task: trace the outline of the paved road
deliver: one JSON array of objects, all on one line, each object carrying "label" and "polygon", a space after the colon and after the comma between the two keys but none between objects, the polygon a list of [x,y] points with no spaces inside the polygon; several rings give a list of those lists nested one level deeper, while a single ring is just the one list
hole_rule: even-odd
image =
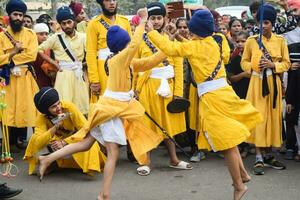
[{"label": "paved road", "polygon": [[[136,165],[127,161],[124,153],[125,149],[124,147],[113,182],[112,195],[112,200],[158,200],[162,199],[167,200],[232,200],[232,192],[231,181],[226,167],[223,160],[215,155],[210,154],[206,160],[193,165],[195,169],[188,171],[180,171],[171,169],[167,167],[168,161],[165,149],[161,147],[152,154],[153,164],[153,170],[151,175],[147,177],[141,177],[137,175],[135,170]],[[0,180],[8,182],[10,186],[19,187],[24,189],[23,193],[13,199],[18,200],[95,200],[101,186],[102,176],[100,173],[93,178],[83,174],[77,170],[61,170],[49,175],[40,183],[37,176],[27,176],[27,164],[20,160],[22,156],[20,153],[16,158],[16,163],[20,169],[20,174],[15,180],[5,180],[2,176]],[[287,170],[279,171],[268,169],[265,176],[256,176],[252,175],[252,181],[248,183],[249,191],[243,200],[300,200],[300,164],[293,161],[285,161],[288,167]],[[246,158],[245,162],[247,169],[251,169],[254,156]]]}]

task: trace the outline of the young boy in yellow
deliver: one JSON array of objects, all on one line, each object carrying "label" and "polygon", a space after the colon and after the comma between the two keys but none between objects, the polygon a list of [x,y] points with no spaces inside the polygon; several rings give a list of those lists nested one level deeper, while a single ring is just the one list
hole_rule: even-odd
[{"label": "young boy in yellow", "polygon": [[212,36],[214,33],[214,20],[212,14],[207,10],[198,10],[189,22],[189,29],[194,35],[193,39],[187,42],[182,43],[169,41],[167,38],[161,36],[158,32],[153,30],[152,24],[148,22],[147,26],[149,39],[161,50],[168,56],[179,56],[186,57],[191,65],[192,70],[195,76],[199,99],[199,118],[200,126],[198,142],[199,149],[211,149],[215,151],[223,151],[227,165],[233,181],[234,191],[234,200],[240,200],[247,190],[247,186],[243,183],[250,181],[250,177],[244,167],[238,150],[237,145],[245,141],[250,135],[249,131],[262,121],[262,116],[248,101],[240,100],[231,87],[227,84],[224,63],[228,61],[230,52],[226,39],[223,35],[217,36],[222,43],[220,47]]},{"label": "young boy in yellow", "polygon": [[254,174],[259,175],[264,175],[264,166],[269,166],[275,169],[285,169],[285,165],[276,160],[273,155],[263,155],[263,148],[276,147],[281,147],[282,141],[282,91],[280,74],[288,70],[290,65],[289,55],[287,45],[284,38],[271,32],[276,20],[276,10],[271,5],[267,4],[263,6],[263,19],[260,19],[260,13],[262,12],[262,8],[258,9],[257,20],[259,21],[263,20],[263,28],[262,39],[263,47],[261,51],[259,48],[259,36],[254,36],[249,38],[246,43],[241,63],[243,70],[252,73],[247,94],[247,100],[251,101],[254,106],[264,115],[264,121],[253,130],[253,134],[248,138],[247,142],[256,145],[256,161],[253,170]]},{"label": "young boy in yellow", "polygon": [[107,43],[110,50],[113,54],[108,58],[106,68],[108,76],[107,87],[103,96],[101,96],[97,104],[92,107],[88,121],[81,130],[86,136],[83,140],[78,143],[68,145],[48,156],[39,158],[40,164],[40,173],[42,178],[46,169],[49,164],[57,159],[76,152],[87,150],[97,140],[105,145],[107,152],[107,159],[104,170],[104,175],[103,188],[98,197],[98,200],[106,200],[110,199],[110,191],[112,179],[119,154],[119,145],[126,145],[126,138],[129,142],[133,153],[135,157],[140,164],[147,164],[148,162],[146,154],[155,147],[163,140],[162,136],[155,133],[146,127],[143,122],[143,116],[145,111],[141,104],[133,98],[134,94],[132,87],[132,70],[137,72],[147,70],[157,65],[161,59],[165,58],[164,54],[160,52],[149,58],[145,59],[133,60],[141,42],[148,14],[146,9],[140,9],[137,14],[142,18],[142,22],[136,29],[135,34],[131,42],[129,34],[118,26],[111,26],[107,34]]},{"label": "young boy in yellow", "polygon": [[[154,68],[143,73],[139,73],[137,79],[136,90],[139,96],[139,100],[149,115],[163,128],[164,128],[171,137],[186,131],[185,114],[184,112],[180,113],[169,113],[166,106],[175,98],[183,97],[183,59],[180,57],[169,57],[166,59],[162,59],[160,63]],[[158,2],[149,3],[147,7],[149,15],[149,21],[152,21],[155,26],[155,29],[159,31],[164,37],[168,38],[167,34],[163,34],[166,12],[164,5]],[[170,159],[169,167],[180,169],[192,169],[192,167],[189,163],[182,161],[177,157],[175,144],[169,139],[165,138],[164,142],[165,142]],[[143,41],[136,57],[143,58],[151,56],[158,50],[156,48],[149,39],[146,33],[143,36]],[[137,169],[137,173],[142,176],[149,175],[151,170],[150,165],[141,166]],[[145,124],[158,134],[162,134],[160,129],[147,117],[145,117]]]},{"label": "young boy in yellow", "polygon": [[[69,144],[83,140],[85,136],[80,132],[76,132],[83,127],[86,122],[86,119],[76,106],[72,103],[67,101],[60,101],[58,93],[56,90],[50,87],[44,87],[36,94],[34,99],[36,107],[40,112],[36,122],[36,126],[34,132],[29,141],[24,158],[29,164],[29,175],[33,174],[36,167],[37,154],[44,148],[48,147],[51,153],[60,149]],[[57,160],[58,167],[63,168],[77,168],[82,169],[83,173],[101,172],[104,167],[105,156],[100,150],[99,144],[94,143],[90,150],[80,153],[74,154],[70,157],[64,158]],[[65,119],[57,123],[52,122],[55,118],[63,114],[68,114],[69,116]]]}]

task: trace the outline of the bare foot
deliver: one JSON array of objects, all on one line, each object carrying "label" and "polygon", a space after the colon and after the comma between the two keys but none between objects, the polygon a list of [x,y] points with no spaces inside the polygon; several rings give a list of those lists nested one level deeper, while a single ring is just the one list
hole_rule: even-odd
[{"label": "bare foot", "polygon": [[243,183],[246,183],[251,181],[251,176],[250,176],[247,174],[246,174],[242,176],[242,179]]},{"label": "bare foot", "polygon": [[240,200],[248,190],[248,188],[245,184],[244,187],[241,189],[234,189],[234,200]]},{"label": "bare foot", "polygon": [[108,195],[104,195],[101,191],[98,196],[98,200],[110,200],[110,197]]},{"label": "bare foot", "polygon": [[39,171],[40,181],[42,181],[44,175],[47,168],[50,164],[47,160],[47,157],[45,156],[39,156],[38,160],[39,162]]},{"label": "bare foot", "polygon": [[[252,181],[251,180],[251,175],[250,177],[247,173],[246,175],[243,175],[242,178],[242,182],[245,183]],[[234,184],[231,185],[234,186]]]}]

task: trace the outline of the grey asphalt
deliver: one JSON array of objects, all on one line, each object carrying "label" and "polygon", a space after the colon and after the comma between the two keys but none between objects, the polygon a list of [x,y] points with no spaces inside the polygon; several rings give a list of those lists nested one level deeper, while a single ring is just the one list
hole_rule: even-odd
[{"label": "grey asphalt", "polygon": [[[164,148],[160,147],[152,153],[152,161],[153,167],[151,175],[144,177],[136,175],[136,164],[130,162],[126,159],[125,148],[121,149],[121,155],[113,181],[112,194],[112,200],[218,200],[232,200],[232,193],[231,180],[223,159],[213,154],[209,154],[206,160],[193,164],[194,169],[184,171],[172,169],[168,167],[168,157]],[[96,200],[97,195],[100,190],[103,178],[102,174],[98,174],[93,177],[89,177],[78,170],[62,169],[46,176],[41,183],[36,176],[31,176],[27,175],[27,163],[21,160],[22,154],[18,154],[14,163],[19,167],[20,173],[16,179],[10,180],[1,177],[0,182],[8,182],[9,186],[20,188],[24,190],[20,195],[11,199],[18,200]],[[252,181],[248,184],[249,190],[243,200],[300,200],[300,164],[293,161],[284,161],[280,155],[281,160],[287,164],[287,169],[282,171],[279,170],[267,169],[265,176],[256,176],[252,175]],[[251,156],[244,160],[246,167],[250,172],[255,156]],[[182,159],[186,158],[179,154]]]}]

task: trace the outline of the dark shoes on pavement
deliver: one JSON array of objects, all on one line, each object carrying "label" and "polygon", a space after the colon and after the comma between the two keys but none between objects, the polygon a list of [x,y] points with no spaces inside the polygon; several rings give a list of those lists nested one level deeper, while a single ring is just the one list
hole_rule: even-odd
[{"label": "dark shoes on pavement", "polygon": [[282,163],[276,160],[274,156],[270,156],[266,158],[264,158],[264,161],[256,161],[253,168],[253,174],[256,175],[264,175],[264,167],[270,167],[277,170],[282,170],[286,169],[286,166]]},{"label": "dark shoes on pavement", "polygon": [[9,188],[6,184],[5,182],[4,184],[0,184],[0,199],[6,199],[11,198],[21,193],[22,191],[22,189],[17,189]]},{"label": "dark shoes on pavement", "polygon": [[264,163],[266,167],[270,167],[277,170],[282,170],[286,169],[286,166],[282,163],[275,159],[275,157],[271,156],[268,158],[264,158]]},{"label": "dark shoes on pavement", "polygon": [[256,175],[264,175],[264,163],[261,161],[256,161],[253,168],[253,174]]}]

